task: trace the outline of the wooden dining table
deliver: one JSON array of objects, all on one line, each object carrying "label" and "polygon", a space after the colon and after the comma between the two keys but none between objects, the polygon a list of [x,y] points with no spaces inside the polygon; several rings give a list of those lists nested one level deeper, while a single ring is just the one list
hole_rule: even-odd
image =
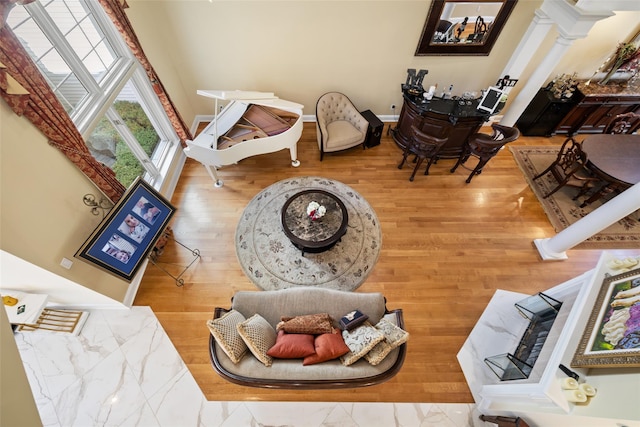
[{"label": "wooden dining table", "polygon": [[581,208],[597,200],[610,191],[622,191],[640,182],[640,135],[632,134],[597,134],[586,137],[582,143],[582,150],[587,153],[587,167],[603,181],[602,187],[582,203]]}]

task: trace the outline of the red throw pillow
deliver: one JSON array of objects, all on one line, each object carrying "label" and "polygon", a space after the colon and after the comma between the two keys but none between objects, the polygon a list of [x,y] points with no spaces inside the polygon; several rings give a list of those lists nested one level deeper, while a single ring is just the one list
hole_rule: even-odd
[{"label": "red throw pillow", "polygon": [[315,353],[314,340],[314,336],[309,334],[290,334],[281,330],[278,333],[275,345],[267,351],[267,355],[276,358],[288,359],[303,358],[311,355]]},{"label": "red throw pillow", "polygon": [[346,345],[342,336],[339,332],[337,333],[331,333],[319,335],[315,338],[314,344],[315,348],[315,354],[313,354],[304,358],[303,365],[309,365],[335,359],[349,352],[349,347]]}]

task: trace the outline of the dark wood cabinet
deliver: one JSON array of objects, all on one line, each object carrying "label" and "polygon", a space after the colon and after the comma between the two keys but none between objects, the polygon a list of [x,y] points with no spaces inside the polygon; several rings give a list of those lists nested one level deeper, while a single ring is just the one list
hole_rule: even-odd
[{"label": "dark wood cabinet", "polygon": [[576,92],[580,92],[581,97],[579,102],[570,110],[556,128],[555,132],[571,135],[581,133],[602,133],[605,127],[616,115],[631,112],[640,113],[640,89],[634,86],[612,85],[601,86],[594,82],[589,85],[581,83]]},{"label": "dark wood cabinet", "polygon": [[448,141],[439,153],[439,157],[446,158],[458,158],[469,136],[477,132],[484,122],[488,120],[489,115],[477,110],[477,100],[472,101],[468,104],[459,100],[435,98],[429,101],[425,101],[420,98],[405,94],[403,106],[396,127],[391,130],[393,139],[400,148],[404,149],[411,137],[411,127],[420,116],[420,130],[439,138],[448,137]]},{"label": "dark wood cabinet", "polygon": [[370,148],[379,145],[381,141],[381,138],[384,126],[383,122],[370,110],[366,110],[361,112],[362,115],[369,123],[364,143],[365,147]]},{"label": "dark wood cabinet", "polygon": [[558,126],[579,101],[583,94],[577,93],[572,97],[568,99],[556,99],[548,89],[541,88],[517,121],[516,126],[524,136],[550,136],[555,133]]}]

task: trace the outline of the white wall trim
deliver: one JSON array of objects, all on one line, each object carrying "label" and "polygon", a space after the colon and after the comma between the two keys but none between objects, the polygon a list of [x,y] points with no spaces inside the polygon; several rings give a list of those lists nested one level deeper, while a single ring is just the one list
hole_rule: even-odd
[{"label": "white wall trim", "polygon": [[29,293],[48,294],[48,306],[83,308],[126,308],[122,303],[102,294],[35,265],[8,252],[1,250],[0,255],[0,281],[2,289],[11,289]]},{"label": "white wall trim", "polygon": [[123,300],[123,304],[128,307],[132,307],[134,303],[136,295],[149,262],[148,256],[142,263],[138,272],[134,277],[132,281],[128,287]]},{"label": "white wall trim", "polygon": [[[209,122],[213,120],[215,116],[213,115],[196,115],[192,124],[191,129],[192,134],[195,134],[200,123],[205,122]],[[399,115],[376,115],[383,122],[397,122]],[[315,122],[317,117],[313,114],[309,114],[307,115],[303,115],[303,122]]]},{"label": "white wall trim", "polygon": [[162,187],[161,192],[169,201],[172,197],[182,172],[182,170],[186,161],[186,156],[182,147],[176,147],[171,164],[169,171],[171,171],[164,179]]},{"label": "white wall trim", "polygon": [[190,131],[191,129],[191,133],[195,138],[195,135],[200,124],[200,123],[207,122],[207,123],[212,121],[215,117],[215,115],[196,115],[193,122]]},{"label": "white wall trim", "polygon": [[[397,122],[399,116],[397,115],[375,115],[383,122]],[[303,121],[306,122],[315,122],[316,120],[316,116],[314,115],[303,115]]]}]

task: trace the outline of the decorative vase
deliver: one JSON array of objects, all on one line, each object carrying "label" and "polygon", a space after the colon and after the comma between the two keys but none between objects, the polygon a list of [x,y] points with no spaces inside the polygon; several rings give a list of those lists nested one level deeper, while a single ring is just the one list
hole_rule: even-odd
[{"label": "decorative vase", "polygon": [[607,84],[613,76],[618,70],[621,65],[622,65],[622,61],[617,61],[605,75],[599,82],[598,84],[603,86]]}]

